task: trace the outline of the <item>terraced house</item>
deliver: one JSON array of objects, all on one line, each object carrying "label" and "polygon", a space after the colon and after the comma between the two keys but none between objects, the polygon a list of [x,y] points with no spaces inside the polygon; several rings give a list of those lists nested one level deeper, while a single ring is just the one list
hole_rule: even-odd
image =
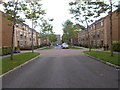
[{"label": "terraced house", "polygon": [[32,45],[32,36],[31,38],[32,34],[32,29],[33,31],[33,45],[35,46],[39,46],[40,45],[40,41],[39,34],[40,33],[36,32],[37,31],[31,28],[27,25],[23,23],[21,24],[17,24],[15,28],[15,46],[22,47],[28,47]]},{"label": "terraced house", "polygon": [[[78,36],[78,42],[79,44],[85,46],[83,45],[88,45],[88,41],[90,38],[90,42],[91,46],[97,46],[101,47],[106,46],[110,46],[110,22],[109,15],[106,16],[96,21],[92,24],[89,26],[88,32],[85,30],[79,31]],[[113,31],[112,36],[113,41],[120,41],[120,36],[119,38],[120,32],[120,24],[119,26],[120,20],[120,16],[116,14],[115,10],[113,13],[112,20],[113,20],[112,23],[113,23],[112,25],[113,29],[112,27]],[[88,36],[89,33],[89,38]]]},{"label": "terraced house", "polygon": [[[31,28],[27,25],[23,23],[19,24],[16,24],[15,29],[14,42],[14,46],[17,47],[21,47],[19,48],[24,47],[30,47],[32,44],[32,30],[33,32],[33,45],[36,46],[40,46],[40,42],[39,33],[35,30]],[[1,24],[0,26],[2,26],[2,30],[1,28],[2,32],[2,47],[5,46],[11,47],[9,46],[11,46],[12,36],[12,31],[13,27],[9,24],[12,24],[12,21],[11,21],[6,18],[9,16],[4,13],[0,11],[0,14],[1,18],[0,18],[2,22],[0,24]]]}]

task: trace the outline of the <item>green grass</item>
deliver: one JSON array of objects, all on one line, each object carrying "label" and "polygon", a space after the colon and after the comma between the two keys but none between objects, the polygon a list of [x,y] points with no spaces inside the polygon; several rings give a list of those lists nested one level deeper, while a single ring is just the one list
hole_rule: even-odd
[{"label": "green grass", "polygon": [[27,61],[28,61],[37,56],[41,54],[39,53],[35,53],[27,52],[29,53],[24,53],[17,55],[14,56],[14,60],[10,60],[10,57],[3,58],[2,61],[2,73],[9,72],[7,71],[11,70],[16,67],[26,62]]},{"label": "green grass", "polygon": [[47,47],[40,49],[41,50],[49,50],[54,48],[52,47]]},{"label": "green grass", "polygon": [[84,49],[82,48],[81,48],[73,46],[69,46],[70,49]]},{"label": "green grass", "polygon": [[84,53],[94,57],[100,59],[104,61],[106,61],[113,64],[120,66],[120,60],[118,60],[118,57],[120,57],[120,54],[115,54],[115,52],[113,56],[110,56],[110,52],[96,51],[84,51]]}]

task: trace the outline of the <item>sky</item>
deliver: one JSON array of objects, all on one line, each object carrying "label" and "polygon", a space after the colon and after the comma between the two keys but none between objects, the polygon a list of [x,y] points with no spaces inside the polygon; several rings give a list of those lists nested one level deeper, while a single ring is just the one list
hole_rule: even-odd
[{"label": "sky", "polygon": [[[62,25],[67,19],[72,19],[70,18],[74,15],[71,15],[69,9],[70,9],[69,2],[73,1],[75,0],[42,0],[41,3],[43,4],[42,8],[45,9],[47,14],[46,15],[47,18],[52,18],[55,20],[51,23],[53,26],[53,31],[57,34],[61,34],[61,36],[63,32],[61,31],[63,31],[62,28],[63,28]],[[98,19],[107,15],[107,13],[101,14],[101,17],[98,18]],[[114,0],[113,1],[117,2],[120,0]],[[109,0],[105,0],[103,1],[107,1]],[[72,21],[74,21],[73,19]]]},{"label": "sky", "polygon": [[[42,4],[42,9],[46,10],[46,14],[45,17],[48,18],[53,18],[54,19],[51,23],[53,26],[53,32],[54,30],[55,34],[60,34],[61,36],[63,32],[62,31],[62,27],[63,29],[62,25],[67,19],[71,19],[72,15],[70,14],[69,9],[70,9],[69,2],[74,1],[72,0],[42,0],[40,1],[43,5]],[[31,26],[31,21],[30,23],[27,19],[26,24],[29,24],[27,25]],[[39,33],[40,29],[38,26],[36,29]],[[102,17],[103,17],[107,14],[102,14],[101,18]],[[118,1],[120,0],[116,0],[114,1]],[[0,7],[1,9],[1,5]]]},{"label": "sky", "polygon": [[[62,31],[62,25],[66,20],[71,18],[73,16],[68,13],[70,13],[69,10],[70,6],[69,8],[69,2],[73,0],[42,0],[40,1],[43,5],[42,4],[42,9],[46,10],[46,14],[45,17],[48,18],[52,18],[55,20],[50,23],[53,25],[53,31],[57,34],[61,34],[61,36],[63,32]],[[27,24],[31,26],[31,24],[27,19],[26,24]],[[36,29],[39,33],[40,29],[38,26]],[[7,1],[9,0],[5,0],[3,1]]]},{"label": "sky", "polygon": [[66,20],[71,18],[71,14],[70,16],[69,12],[70,14],[69,10],[70,6],[69,8],[69,2],[72,0],[43,0],[41,1],[43,5],[42,8],[45,9],[47,14],[46,13],[46,17],[51,18],[55,19],[54,20],[52,23],[53,27],[53,31],[57,34],[61,34],[62,36],[62,25]]}]

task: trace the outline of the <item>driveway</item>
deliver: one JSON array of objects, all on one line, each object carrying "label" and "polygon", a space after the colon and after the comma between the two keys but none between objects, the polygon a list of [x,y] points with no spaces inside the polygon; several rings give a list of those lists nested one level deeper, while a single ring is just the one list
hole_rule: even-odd
[{"label": "driveway", "polygon": [[118,86],[118,71],[114,68],[104,64],[87,56],[82,53],[83,50],[66,49],[62,49],[58,47],[53,48],[55,49],[49,50],[36,50],[36,52],[40,52],[42,55],[38,58],[22,67],[14,71],[3,77],[3,88],[117,88]]}]

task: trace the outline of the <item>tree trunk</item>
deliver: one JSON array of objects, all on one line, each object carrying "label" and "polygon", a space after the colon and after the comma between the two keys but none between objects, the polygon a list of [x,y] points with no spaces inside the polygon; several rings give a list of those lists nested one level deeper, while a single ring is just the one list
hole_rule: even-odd
[{"label": "tree trunk", "polygon": [[113,49],[112,45],[113,47],[112,42],[112,1],[110,0],[110,6],[111,4],[110,9],[110,46],[111,52],[111,56],[113,56]]},{"label": "tree trunk", "polygon": [[14,27],[15,29],[15,24],[13,24],[12,36],[11,49],[11,60],[13,60],[14,48],[14,34],[15,30]]},{"label": "tree trunk", "polygon": [[34,40],[33,35],[33,19],[32,21],[32,53],[34,53],[34,49],[33,38]]},{"label": "tree trunk", "polygon": [[95,44],[97,47],[97,33],[96,22],[95,25]]},{"label": "tree trunk", "polygon": [[15,5],[14,12],[13,25],[12,36],[11,49],[11,55],[10,59],[13,60],[14,58],[13,59],[14,53],[14,36],[15,30],[16,18],[16,11],[18,3],[18,0],[17,0],[16,4],[14,1]]},{"label": "tree trunk", "polygon": [[88,43],[89,51],[91,51],[91,49],[90,38],[88,29],[88,25],[87,23],[87,27],[88,39]]}]

